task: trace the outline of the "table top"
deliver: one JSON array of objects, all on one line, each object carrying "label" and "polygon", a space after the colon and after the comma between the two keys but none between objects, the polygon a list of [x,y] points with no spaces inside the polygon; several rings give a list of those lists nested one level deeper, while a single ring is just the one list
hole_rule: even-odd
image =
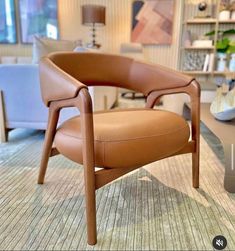
[{"label": "table top", "polygon": [[231,144],[235,143],[235,119],[231,120],[233,121],[224,122],[217,120],[216,120],[210,112],[210,104],[206,103],[202,103],[204,104],[201,104],[201,120],[216,136],[220,139],[222,143]]}]

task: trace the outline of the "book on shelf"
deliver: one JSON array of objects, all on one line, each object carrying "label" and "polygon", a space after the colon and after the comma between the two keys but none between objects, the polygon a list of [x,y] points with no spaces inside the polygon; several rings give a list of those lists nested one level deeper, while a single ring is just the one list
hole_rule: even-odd
[{"label": "book on shelf", "polygon": [[210,72],[212,72],[214,68],[214,53],[210,53],[210,56],[208,70]]},{"label": "book on shelf", "polygon": [[211,54],[206,54],[204,63],[203,68],[203,72],[212,72],[214,67],[213,68],[214,64],[214,53],[209,53]]},{"label": "book on shelf", "polygon": [[207,72],[208,70],[210,58],[210,54],[206,54],[204,63],[203,68],[203,72]]}]

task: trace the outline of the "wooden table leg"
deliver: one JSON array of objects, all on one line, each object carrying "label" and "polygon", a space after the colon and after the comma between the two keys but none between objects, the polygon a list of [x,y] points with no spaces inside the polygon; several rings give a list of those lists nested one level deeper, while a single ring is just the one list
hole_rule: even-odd
[{"label": "wooden table leg", "polygon": [[3,99],[3,95],[1,89],[0,91],[0,143],[6,142],[7,140],[7,134],[5,126],[4,110]]},{"label": "wooden table leg", "polygon": [[224,183],[224,187],[227,191],[231,193],[235,193],[235,143],[233,144],[223,143],[225,158],[225,172]]}]

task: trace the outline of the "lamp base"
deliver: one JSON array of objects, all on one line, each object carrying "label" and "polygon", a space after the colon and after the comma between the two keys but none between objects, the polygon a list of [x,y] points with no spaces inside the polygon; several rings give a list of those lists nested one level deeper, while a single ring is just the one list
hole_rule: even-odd
[{"label": "lamp base", "polygon": [[93,42],[91,43],[89,43],[87,44],[87,48],[95,49],[99,49],[101,46],[101,45]]}]

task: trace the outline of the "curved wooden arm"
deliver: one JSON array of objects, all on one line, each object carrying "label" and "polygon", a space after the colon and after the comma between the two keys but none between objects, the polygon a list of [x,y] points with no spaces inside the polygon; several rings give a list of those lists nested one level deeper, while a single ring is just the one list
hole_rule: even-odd
[{"label": "curved wooden arm", "polygon": [[150,92],[150,93],[147,97],[146,108],[153,108],[154,106],[162,96],[171,94],[184,93],[188,94],[190,96],[191,102],[198,101],[199,101],[200,104],[200,97],[201,91],[199,83],[194,79],[186,86],[184,87],[179,87],[168,89],[164,89]]}]

